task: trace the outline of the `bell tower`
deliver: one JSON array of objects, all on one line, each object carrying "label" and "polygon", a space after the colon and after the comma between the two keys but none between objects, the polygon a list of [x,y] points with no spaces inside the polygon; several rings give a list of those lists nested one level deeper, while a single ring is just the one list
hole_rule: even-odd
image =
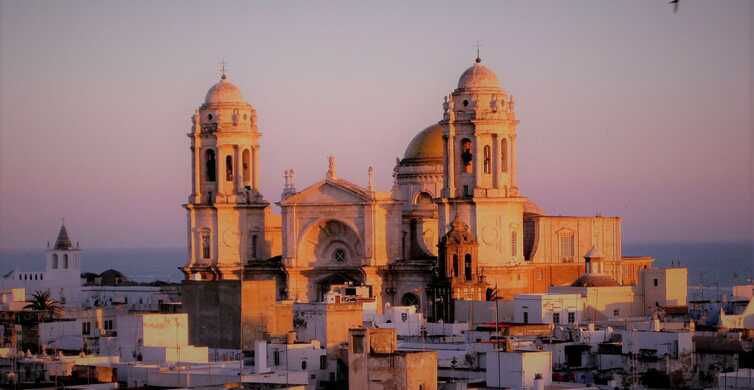
[{"label": "bell tower", "polygon": [[270,215],[269,202],[265,201],[259,191],[259,172],[260,136],[255,109],[243,99],[240,89],[228,80],[224,70],[218,83],[210,88],[203,103],[192,117],[191,131],[187,134],[191,142],[192,191],[184,207],[188,212],[188,260],[182,270],[188,280],[236,280],[240,278],[243,266],[248,261],[268,258],[270,252],[268,242],[270,238],[265,236],[265,219]]},{"label": "bell tower", "polygon": [[518,263],[523,261],[523,206],[526,198],[520,196],[517,184],[516,141],[518,122],[515,112],[514,99],[502,89],[495,73],[481,63],[478,55],[474,63],[461,76],[456,89],[445,98],[443,119],[440,123],[444,126],[443,141],[444,186],[441,196],[438,200],[440,238],[451,230],[451,221],[457,220],[467,225],[478,242],[478,259],[472,259],[481,269]]}]

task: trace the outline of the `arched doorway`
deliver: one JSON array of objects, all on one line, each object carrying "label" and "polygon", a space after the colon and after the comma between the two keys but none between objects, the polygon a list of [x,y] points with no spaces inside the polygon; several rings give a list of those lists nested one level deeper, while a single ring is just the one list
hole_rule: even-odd
[{"label": "arched doorway", "polygon": [[418,296],[416,294],[412,293],[406,293],[402,296],[401,301],[401,305],[404,306],[412,306],[416,307],[417,312],[419,311],[420,307],[420,300]]},{"label": "arched doorway", "polygon": [[[335,286],[346,286],[344,289],[344,295],[356,295],[356,288],[360,286],[364,285],[365,278],[362,271],[359,269],[341,269],[328,272],[316,282],[317,296],[317,301],[323,301],[327,293]],[[355,291],[347,291],[352,289]]]}]

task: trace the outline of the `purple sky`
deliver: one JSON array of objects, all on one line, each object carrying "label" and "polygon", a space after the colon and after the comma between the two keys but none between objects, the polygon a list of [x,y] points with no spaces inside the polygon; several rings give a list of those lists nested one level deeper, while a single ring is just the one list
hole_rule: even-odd
[{"label": "purple sky", "polygon": [[337,156],[339,176],[365,185],[368,165],[375,166],[377,187],[388,191],[395,159],[419,130],[440,119],[442,97],[454,88],[462,71],[473,63],[475,41],[481,40],[483,62],[496,71],[505,89],[516,97],[519,120],[519,176],[521,190],[552,215],[622,215],[625,241],[687,241],[752,240],[752,228],[752,43],[753,3],[747,0],[719,2],[682,0],[677,15],[664,0],[628,1],[394,3],[332,2],[73,2],[1,1],[0,10],[0,248],[40,248],[55,237],[60,217],[65,217],[71,235],[85,247],[185,246],[185,212],[179,205],[186,200],[190,188],[189,118],[217,77],[217,62],[227,60],[230,78],[258,110],[262,140],[262,191],[270,202],[280,199],[283,169],[294,168],[299,190],[325,176],[328,153]]}]

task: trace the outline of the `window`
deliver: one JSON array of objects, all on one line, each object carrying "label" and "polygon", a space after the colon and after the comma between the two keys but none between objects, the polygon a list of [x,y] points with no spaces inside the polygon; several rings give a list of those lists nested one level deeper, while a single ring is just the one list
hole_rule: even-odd
[{"label": "window", "polygon": [[560,313],[553,313],[552,319],[553,317],[553,323],[556,324],[560,324]]},{"label": "window", "polygon": [[68,254],[64,254],[63,268],[67,269],[69,266],[69,259]]},{"label": "window", "polygon": [[90,335],[91,331],[91,323],[87,321],[86,322],[82,322],[82,334],[85,335]]},{"label": "window", "polygon": [[275,350],[273,354],[273,364],[276,366],[280,365],[280,352],[279,350]]},{"label": "window", "polygon": [[424,206],[432,206],[434,205],[432,195],[426,192],[422,192],[417,195],[415,204],[419,205]]},{"label": "window", "polygon": [[501,171],[505,173],[506,172],[508,171],[508,161],[507,156],[508,152],[507,139],[503,138],[501,141]]},{"label": "window", "polygon": [[472,142],[468,139],[463,139],[461,143],[461,160],[463,168],[466,173],[472,173],[472,163],[473,159],[472,146]]},{"label": "window", "polygon": [[233,160],[232,156],[228,155],[225,162],[226,166],[226,181],[233,181]]},{"label": "window", "polygon": [[205,259],[210,259],[211,257],[211,249],[210,245],[211,243],[210,238],[210,234],[209,230],[206,229],[201,232],[201,240],[202,258]]},{"label": "window", "polygon": [[464,263],[464,270],[465,280],[467,281],[471,281],[472,279],[472,258],[470,254],[466,254],[465,256]]},{"label": "window", "polygon": [[511,256],[516,256],[517,254],[517,232],[515,231],[514,230],[511,234]]},{"label": "window", "polygon": [[621,314],[620,313],[619,309],[616,309],[613,311],[613,315],[616,317],[617,317]]},{"label": "window", "polygon": [[487,174],[491,173],[491,157],[490,146],[485,144],[484,149],[484,173]]},{"label": "window", "polygon": [[658,280],[656,277],[653,281],[654,287],[657,287],[658,285]]},{"label": "window", "polygon": [[364,336],[362,335],[354,335],[352,338],[352,352],[355,353],[362,353],[364,352],[364,348],[363,344],[364,340]]},{"label": "window", "polygon": [[320,369],[323,370],[327,368],[327,359],[326,355],[321,355],[320,358]]},{"label": "window", "polygon": [[113,321],[111,320],[105,320],[104,323],[104,330],[108,331],[109,330],[113,330]]},{"label": "window", "polygon": [[528,312],[524,312],[523,315],[523,322],[526,324],[528,324],[529,320],[528,322]]},{"label": "window", "polygon": [[345,250],[338,248],[333,253],[333,258],[336,262],[341,263],[345,262],[347,257],[346,254]]},{"label": "window", "polygon": [[258,241],[257,243],[258,238],[256,234],[252,234],[251,236],[250,245],[250,253],[251,259],[257,259],[258,257],[257,249],[258,247]]},{"label": "window", "polygon": [[57,254],[53,254],[52,259],[52,267],[53,269],[57,269],[58,267],[58,256]]},{"label": "window", "polygon": [[307,362],[306,360],[302,360],[301,362],[301,366],[302,370],[306,370],[307,366]]},{"label": "window", "polygon": [[205,154],[205,168],[206,180],[209,182],[216,182],[216,162],[215,153],[213,149],[208,149]]},{"label": "window", "polygon": [[575,322],[575,313],[573,312],[569,312],[568,315],[568,323],[570,324],[574,324]]},{"label": "window", "polygon": [[464,185],[463,188],[463,193],[464,197],[468,197],[471,196],[468,185]]},{"label": "window", "polygon": [[574,249],[574,237],[572,233],[564,233],[559,236],[560,258],[567,258],[571,259],[575,256]]},{"label": "window", "polygon": [[453,277],[458,277],[459,275],[459,268],[458,255],[454,254],[453,257]]},{"label": "window", "polygon": [[242,168],[243,172],[242,172],[244,184],[247,185],[250,183],[250,153],[248,149],[245,149],[242,154]]}]

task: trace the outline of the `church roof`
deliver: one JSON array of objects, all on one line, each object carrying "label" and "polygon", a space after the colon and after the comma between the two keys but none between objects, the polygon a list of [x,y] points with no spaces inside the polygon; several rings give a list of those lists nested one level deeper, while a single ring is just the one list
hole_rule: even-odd
[{"label": "church roof", "polygon": [[477,89],[482,88],[497,89],[501,89],[500,84],[494,71],[481,64],[481,60],[477,58],[476,62],[470,67],[463,72],[458,82],[458,89]]},{"label": "church roof", "polygon": [[69,250],[73,248],[72,243],[68,235],[65,225],[62,223],[53,249],[60,250]]},{"label": "church roof", "polygon": [[207,93],[205,99],[206,104],[232,103],[239,104],[247,104],[242,95],[240,88],[228,81],[226,76],[223,75],[220,81],[211,87]]},{"label": "church roof", "polygon": [[608,275],[598,274],[585,274],[578,278],[571,286],[574,287],[615,287],[620,285],[612,277]]},{"label": "church roof", "polygon": [[442,141],[443,127],[439,124],[433,124],[420,131],[412,140],[407,147],[404,156],[405,159],[442,159],[443,155],[443,139]]}]

